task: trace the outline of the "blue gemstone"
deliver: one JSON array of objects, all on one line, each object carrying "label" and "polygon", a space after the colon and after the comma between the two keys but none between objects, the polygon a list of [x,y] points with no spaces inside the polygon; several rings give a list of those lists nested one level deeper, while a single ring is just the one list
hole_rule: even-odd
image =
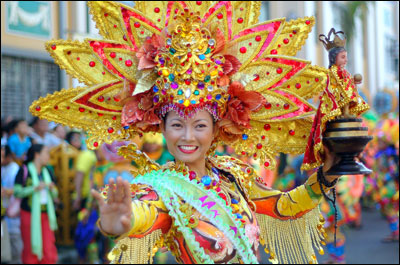
[{"label": "blue gemstone", "polygon": [[248,135],[246,134],[242,134],[242,138],[243,140],[247,140],[248,139]]},{"label": "blue gemstone", "polygon": [[129,126],[125,126],[122,128],[126,129],[129,129]]},{"label": "blue gemstone", "polygon": [[215,98],[217,99],[215,100],[220,100],[221,98],[221,94],[217,94]]},{"label": "blue gemstone", "polygon": [[193,100],[192,99],[191,104],[195,105],[193,104],[196,104],[196,102],[197,101]]},{"label": "blue gemstone", "polygon": [[203,60],[207,57],[203,54],[202,54],[198,56],[200,60]]},{"label": "blue gemstone", "polygon": [[156,86],[153,87],[153,92],[155,93],[159,91],[158,87]]},{"label": "blue gemstone", "polygon": [[206,175],[202,177],[201,181],[205,186],[209,186],[210,185],[212,180],[211,179],[208,175]]},{"label": "blue gemstone", "polygon": [[170,74],[169,75],[169,79],[172,83],[173,82],[175,77],[172,73]]},{"label": "blue gemstone", "polygon": [[169,51],[171,54],[175,54],[176,52],[176,50],[172,48],[170,48]]},{"label": "blue gemstone", "polygon": [[179,104],[183,104],[183,100],[179,100],[179,102],[178,100]]},{"label": "blue gemstone", "polygon": [[238,204],[238,201],[236,199],[232,198],[231,203],[234,204]]},{"label": "blue gemstone", "polygon": [[243,218],[241,214],[237,213],[236,215],[238,219],[242,219]]},{"label": "blue gemstone", "polygon": [[212,172],[216,174],[219,174],[218,168],[217,170],[215,167],[212,167]]}]

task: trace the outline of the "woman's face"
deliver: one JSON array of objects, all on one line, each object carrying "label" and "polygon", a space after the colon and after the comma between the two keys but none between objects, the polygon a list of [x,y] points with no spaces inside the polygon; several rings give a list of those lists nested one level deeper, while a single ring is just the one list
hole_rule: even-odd
[{"label": "woman's face", "polygon": [[79,133],[74,133],[70,141],[71,141],[71,145],[73,146],[79,150],[80,150],[82,145],[81,138]]},{"label": "woman's face", "polygon": [[44,166],[48,164],[50,160],[49,150],[47,146],[44,146],[39,154],[38,158],[41,165]]},{"label": "woman's face", "polygon": [[193,118],[185,120],[173,111],[172,111],[167,114],[165,124],[161,123],[161,129],[166,141],[169,152],[174,156],[176,160],[179,160],[185,163],[194,163],[200,160],[204,160],[207,152],[210,147],[216,132],[212,117],[207,111],[199,111]]},{"label": "woman's face", "polygon": [[338,67],[338,68],[342,69],[346,66],[347,62],[347,53],[346,51],[342,51],[337,55],[336,60],[336,64]]}]

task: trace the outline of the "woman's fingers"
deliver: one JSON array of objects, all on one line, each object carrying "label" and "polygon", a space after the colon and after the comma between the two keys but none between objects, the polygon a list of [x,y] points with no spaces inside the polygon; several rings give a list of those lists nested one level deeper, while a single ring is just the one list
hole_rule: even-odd
[{"label": "woman's fingers", "polygon": [[92,196],[96,199],[99,205],[99,208],[102,209],[104,207],[105,203],[104,199],[103,198],[96,190],[92,189],[91,192]]},{"label": "woman's fingers", "polygon": [[129,207],[131,213],[131,200],[132,202],[131,195],[130,186],[129,182],[125,180],[123,183],[125,196],[124,199],[124,204]]},{"label": "woman's fingers", "polygon": [[116,202],[120,203],[124,201],[123,200],[125,193],[123,182],[121,177],[118,177],[117,180],[117,187],[115,195],[115,198]]},{"label": "woman's fingers", "polygon": [[107,196],[107,203],[110,204],[114,202],[115,200],[114,184],[114,180],[112,179],[110,179],[109,182],[109,184]]}]

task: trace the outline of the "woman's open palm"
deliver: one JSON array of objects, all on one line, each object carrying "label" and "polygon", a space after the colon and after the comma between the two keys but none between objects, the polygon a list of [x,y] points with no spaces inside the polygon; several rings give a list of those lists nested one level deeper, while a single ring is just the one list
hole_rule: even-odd
[{"label": "woman's open palm", "polygon": [[128,181],[123,181],[121,177],[118,177],[116,181],[116,187],[114,184],[114,180],[110,179],[108,192],[107,197],[107,202],[105,202],[101,195],[96,191],[92,189],[92,195],[97,201],[99,206],[100,212],[100,225],[103,231],[110,234],[115,235],[121,235],[130,231],[131,225],[131,217],[132,213],[131,202],[132,204],[131,198],[130,185]]}]

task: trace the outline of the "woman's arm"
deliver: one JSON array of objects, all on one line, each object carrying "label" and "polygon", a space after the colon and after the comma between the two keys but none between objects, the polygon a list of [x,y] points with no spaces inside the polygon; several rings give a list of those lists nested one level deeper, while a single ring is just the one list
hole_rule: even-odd
[{"label": "woman's arm", "polygon": [[[32,195],[35,190],[35,187],[33,186],[26,186],[27,175],[25,178],[24,176],[25,172],[24,171],[23,166],[21,166],[18,172],[15,180],[14,191],[14,196],[18,198],[24,198],[29,196]],[[26,170],[26,174],[28,174],[27,169]]]}]

